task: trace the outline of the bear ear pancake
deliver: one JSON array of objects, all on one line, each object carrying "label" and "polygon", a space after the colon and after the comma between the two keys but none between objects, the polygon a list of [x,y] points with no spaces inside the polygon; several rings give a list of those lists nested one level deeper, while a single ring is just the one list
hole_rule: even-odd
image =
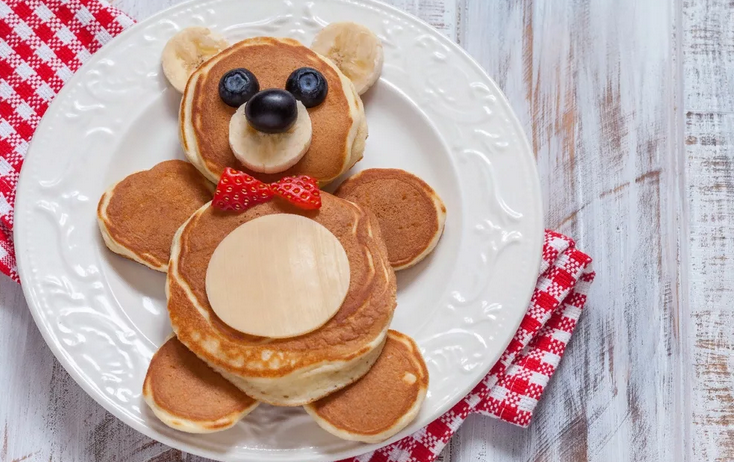
[{"label": "bear ear pancake", "polygon": [[384,54],[381,40],[368,27],[352,22],[335,22],[324,27],[316,36],[311,45],[312,50],[332,60],[337,67],[352,81],[359,95],[364,94],[379,78],[382,71],[384,60]]}]

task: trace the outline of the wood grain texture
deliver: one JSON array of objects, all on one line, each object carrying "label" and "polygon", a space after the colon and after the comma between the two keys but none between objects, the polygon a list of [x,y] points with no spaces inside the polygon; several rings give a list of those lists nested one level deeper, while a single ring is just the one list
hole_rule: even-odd
[{"label": "wood grain texture", "polygon": [[687,460],[734,461],[734,313],[731,302],[734,292],[734,147],[734,5],[729,1],[719,0],[687,1],[683,3],[682,17],[683,43],[682,52],[685,78],[683,106],[683,117],[685,124],[685,167],[686,219],[684,223],[689,245],[685,263],[688,270],[687,298],[689,307],[685,349],[683,360],[687,389],[691,399],[687,410],[690,444],[686,449]]},{"label": "wood grain texture", "polygon": [[459,460],[482,460],[482,454],[504,453],[508,460],[670,461],[680,459],[679,428],[669,417],[678,404],[676,316],[679,278],[677,267],[678,231],[678,125],[675,116],[679,76],[676,58],[676,9],[668,0],[637,0],[520,1],[465,0],[459,34],[463,45],[488,71],[502,87],[524,126],[537,156],[543,191],[547,226],[574,237],[581,248],[594,257],[597,276],[586,309],[562,363],[539,406],[530,429],[526,431],[474,416],[453,442],[452,455],[459,454]]},{"label": "wood grain texture", "polygon": [[[734,461],[734,310],[729,303],[734,287],[734,185],[734,7],[729,0],[564,0],[391,0],[392,4],[420,17],[466,48],[502,87],[520,119],[537,154],[545,204],[546,225],[575,237],[580,247],[594,257],[598,275],[588,305],[560,367],[539,406],[532,426],[527,431],[484,417],[471,416],[442,456],[442,462],[587,460],[594,461]],[[6,278],[0,278],[0,372],[10,379],[0,399],[4,439],[0,452],[0,462],[19,460],[82,461],[204,461],[148,439],[127,427],[102,409],[77,386],[53,358],[29,316],[20,289]],[[114,4],[139,20],[179,0],[112,0]]]}]

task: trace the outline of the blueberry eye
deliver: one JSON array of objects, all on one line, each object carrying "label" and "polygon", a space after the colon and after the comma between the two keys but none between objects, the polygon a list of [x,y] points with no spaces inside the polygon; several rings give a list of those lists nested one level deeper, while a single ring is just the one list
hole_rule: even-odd
[{"label": "blueberry eye", "polygon": [[303,103],[305,107],[310,108],[317,106],[324,101],[328,93],[328,85],[327,81],[321,72],[313,68],[305,67],[293,71],[287,80],[285,89]]},{"label": "blueberry eye", "polygon": [[249,100],[259,91],[259,82],[253,73],[244,68],[238,68],[229,71],[222,76],[219,83],[219,93],[220,97],[224,103],[232,107],[237,108]]}]

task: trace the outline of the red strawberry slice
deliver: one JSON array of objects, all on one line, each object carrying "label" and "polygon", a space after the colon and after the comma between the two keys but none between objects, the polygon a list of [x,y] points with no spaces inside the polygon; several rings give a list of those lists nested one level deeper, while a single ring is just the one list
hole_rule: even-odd
[{"label": "red strawberry slice", "polygon": [[222,210],[230,210],[242,212],[257,204],[263,203],[272,199],[274,192],[270,189],[268,185],[243,172],[227,167],[221,176],[214,195],[212,204],[216,208]]},{"label": "red strawberry slice", "polygon": [[314,178],[304,175],[292,177],[285,177],[278,181],[269,185],[275,194],[283,198],[289,202],[303,209],[312,210],[321,208],[322,202],[320,193],[317,182]]}]

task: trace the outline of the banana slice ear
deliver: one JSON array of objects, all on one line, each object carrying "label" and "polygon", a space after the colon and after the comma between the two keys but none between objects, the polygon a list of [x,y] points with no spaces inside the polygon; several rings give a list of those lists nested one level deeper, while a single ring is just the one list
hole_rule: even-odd
[{"label": "banana slice ear", "polygon": [[362,95],[377,81],[382,71],[384,56],[382,42],[368,27],[352,22],[335,22],[324,27],[316,36],[311,46],[312,50],[332,60],[337,67],[348,77],[352,80],[358,93]]},{"label": "banana slice ear", "polygon": [[222,37],[203,27],[189,27],[178,32],[167,42],[163,50],[161,60],[163,71],[172,86],[182,93],[191,74],[204,62],[229,46],[228,42]]}]

